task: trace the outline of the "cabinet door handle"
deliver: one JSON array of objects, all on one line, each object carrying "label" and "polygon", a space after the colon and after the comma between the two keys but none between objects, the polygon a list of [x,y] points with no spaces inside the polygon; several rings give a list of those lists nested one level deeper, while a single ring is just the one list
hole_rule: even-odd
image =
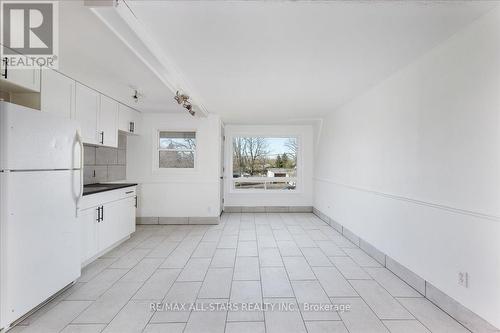
[{"label": "cabinet door handle", "polygon": [[130,133],[134,133],[135,128],[135,124],[134,122],[130,122],[129,125],[129,131]]},{"label": "cabinet door handle", "polygon": [[101,138],[100,143],[103,144],[104,144],[104,131],[101,131],[100,135],[101,133]]},{"label": "cabinet door handle", "polygon": [[105,207],[101,206],[101,221],[104,221],[104,208]]},{"label": "cabinet door handle", "polygon": [[0,75],[3,76],[6,80],[8,77],[8,59],[6,56],[2,61],[4,65],[4,73]]},{"label": "cabinet door handle", "polygon": [[125,194],[130,194],[134,192],[135,191],[129,191],[125,192]]},{"label": "cabinet door handle", "polygon": [[101,207],[99,207],[101,206],[97,207],[97,222],[99,223],[101,220]]},{"label": "cabinet door handle", "polygon": [[138,206],[138,198],[139,197],[135,196],[135,208],[139,207]]}]

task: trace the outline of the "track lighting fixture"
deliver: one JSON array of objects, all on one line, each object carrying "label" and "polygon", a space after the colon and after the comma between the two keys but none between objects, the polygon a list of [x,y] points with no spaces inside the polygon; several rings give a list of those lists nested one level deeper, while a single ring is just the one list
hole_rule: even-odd
[{"label": "track lighting fixture", "polygon": [[189,100],[189,96],[184,94],[181,94],[178,90],[174,98],[177,102],[178,104],[182,104],[188,101]]},{"label": "track lighting fixture", "polygon": [[175,96],[174,97],[175,101],[183,107],[193,116],[195,116],[195,112],[192,105],[189,101],[189,96],[185,94],[182,94],[178,91],[177,91]]}]

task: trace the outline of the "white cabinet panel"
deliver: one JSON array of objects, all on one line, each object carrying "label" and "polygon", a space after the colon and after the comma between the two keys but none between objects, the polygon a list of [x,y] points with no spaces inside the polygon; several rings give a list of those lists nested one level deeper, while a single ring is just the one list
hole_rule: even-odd
[{"label": "white cabinet panel", "polygon": [[79,212],[80,236],[80,252],[81,262],[83,263],[87,261],[93,257],[99,250],[98,245],[97,224],[98,214],[97,207],[91,207],[93,208],[86,209]]},{"label": "white cabinet panel", "polygon": [[83,141],[90,144],[98,144],[99,142],[97,126],[98,126],[99,105],[99,93],[79,83],[76,83],[76,97],[75,118],[80,124]]},{"label": "white cabinet panel", "polygon": [[102,251],[108,248],[116,242],[128,235],[122,235],[118,224],[120,219],[121,213],[120,211],[122,206],[121,202],[122,200],[117,201],[105,204],[103,206],[101,214],[101,220],[98,224],[98,235],[99,251]]},{"label": "white cabinet panel", "polygon": [[7,69],[7,75],[8,73],[7,81],[11,82],[14,84],[27,89],[34,92],[40,92],[40,69],[38,68],[36,69]]},{"label": "white cabinet panel", "polygon": [[137,135],[140,134],[140,125],[142,117],[140,112],[133,110],[131,110],[131,123],[133,123],[134,130],[133,133]]},{"label": "white cabinet panel", "polygon": [[119,130],[129,133],[134,134],[138,134],[139,125],[141,118],[141,114],[133,109],[127,106],[120,104],[119,107]]},{"label": "white cabinet panel", "polygon": [[130,123],[132,116],[131,112],[133,111],[128,107],[124,105],[120,104],[119,107],[119,130],[126,132],[131,132],[130,130],[131,128]]},{"label": "white cabinet panel", "polygon": [[51,113],[67,119],[71,119],[75,117],[74,113],[75,109],[75,88],[76,84],[75,81],[70,78],[51,69],[43,69],[41,72],[41,111]]},{"label": "white cabinet panel", "polygon": [[2,61],[0,61],[0,86],[4,88],[4,90],[12,92],[24,92],[22,91],[40,92],[40,68],[28,69],[17,69],[7,66],[6,65],[6,58],[2,58]]},{"label": "white cabinet panel", "polygon": [[112,99],[100,94],[96,91],[76,82],[76,97],[75,118],[80,123],[83,139],[85,143],[108,146],[114,147],[118,147],[118,103]]},{"label": "white cabinet panel", "polygon": [[78,221],[80,222],[81,240],[80,248],[81,254],[81,264],[87,264],[92,259],[110,249],[110,247],[127,237],[135,231],[136,204],[135,197],[135,186],[126,188],[84,196],[80,204],[79,215]]},{"label": "white cabinet panel", "polygon": [[107,97],[103,95],[100,95],[100,103],[99,122],[99,126],[101,138],[101,143],[106,146],[114,147],[118,147],[118,103],[112,99]]},{"label": "white cabinet panel", "polygon": [[136,197],[131,197],[121,201],[121,214],[120,219],[118,222],[118,228],[121,234],[125,236],[135,232],[136,207]]}]

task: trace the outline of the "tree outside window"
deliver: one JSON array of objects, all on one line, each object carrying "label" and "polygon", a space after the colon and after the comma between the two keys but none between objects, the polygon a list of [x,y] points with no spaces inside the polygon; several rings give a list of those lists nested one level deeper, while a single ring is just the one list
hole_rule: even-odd
[{"label": "tree outside window", "polygon": [[196,132],[161,131],[159,131],[159,140],[158,144],[159,156],[159,168],[194,168],[196,147]]},{"label": "tree outside window", "polygon": [[[262,137],[235,137],[233,140],[233,178],[240,180],[235,181],[235,188],[240,189],[295,189],[297,172],[297,151],[298,145],[297,138],[292,137],[284,138]],[[257,178],[267,178],[270,180],[262,180]]]}]

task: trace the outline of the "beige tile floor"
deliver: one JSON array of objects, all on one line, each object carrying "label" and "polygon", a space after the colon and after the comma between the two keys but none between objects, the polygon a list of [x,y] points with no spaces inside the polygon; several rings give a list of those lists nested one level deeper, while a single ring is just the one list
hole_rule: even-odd
[{"label": "beige tile floor", "polygon": [[[326,224],[313,215],[304,213],[233,213],[224,214],[220,225],[139,226],[130,239],[86,267],[77,283],[11,331],[24,333],[75,332],[85,333],[104,332],[173,332],[194,333],[229,332],[233,333],[326,332],[374,333],[379,332],[407,333],[418,332],[469,332],[465,328]],[[184,308],[173,311],[155,311],[150,308],[154,303],[212,305],[225,302],[242,306],[260,304],[275,305],[275,310],[256,308],[250,310],[218,309],[211,311],[190,311]],[[347,311],[309,311],[305,305],[324,306],[351,306]],[[294,307],[279,309],[280,304]]]}]

